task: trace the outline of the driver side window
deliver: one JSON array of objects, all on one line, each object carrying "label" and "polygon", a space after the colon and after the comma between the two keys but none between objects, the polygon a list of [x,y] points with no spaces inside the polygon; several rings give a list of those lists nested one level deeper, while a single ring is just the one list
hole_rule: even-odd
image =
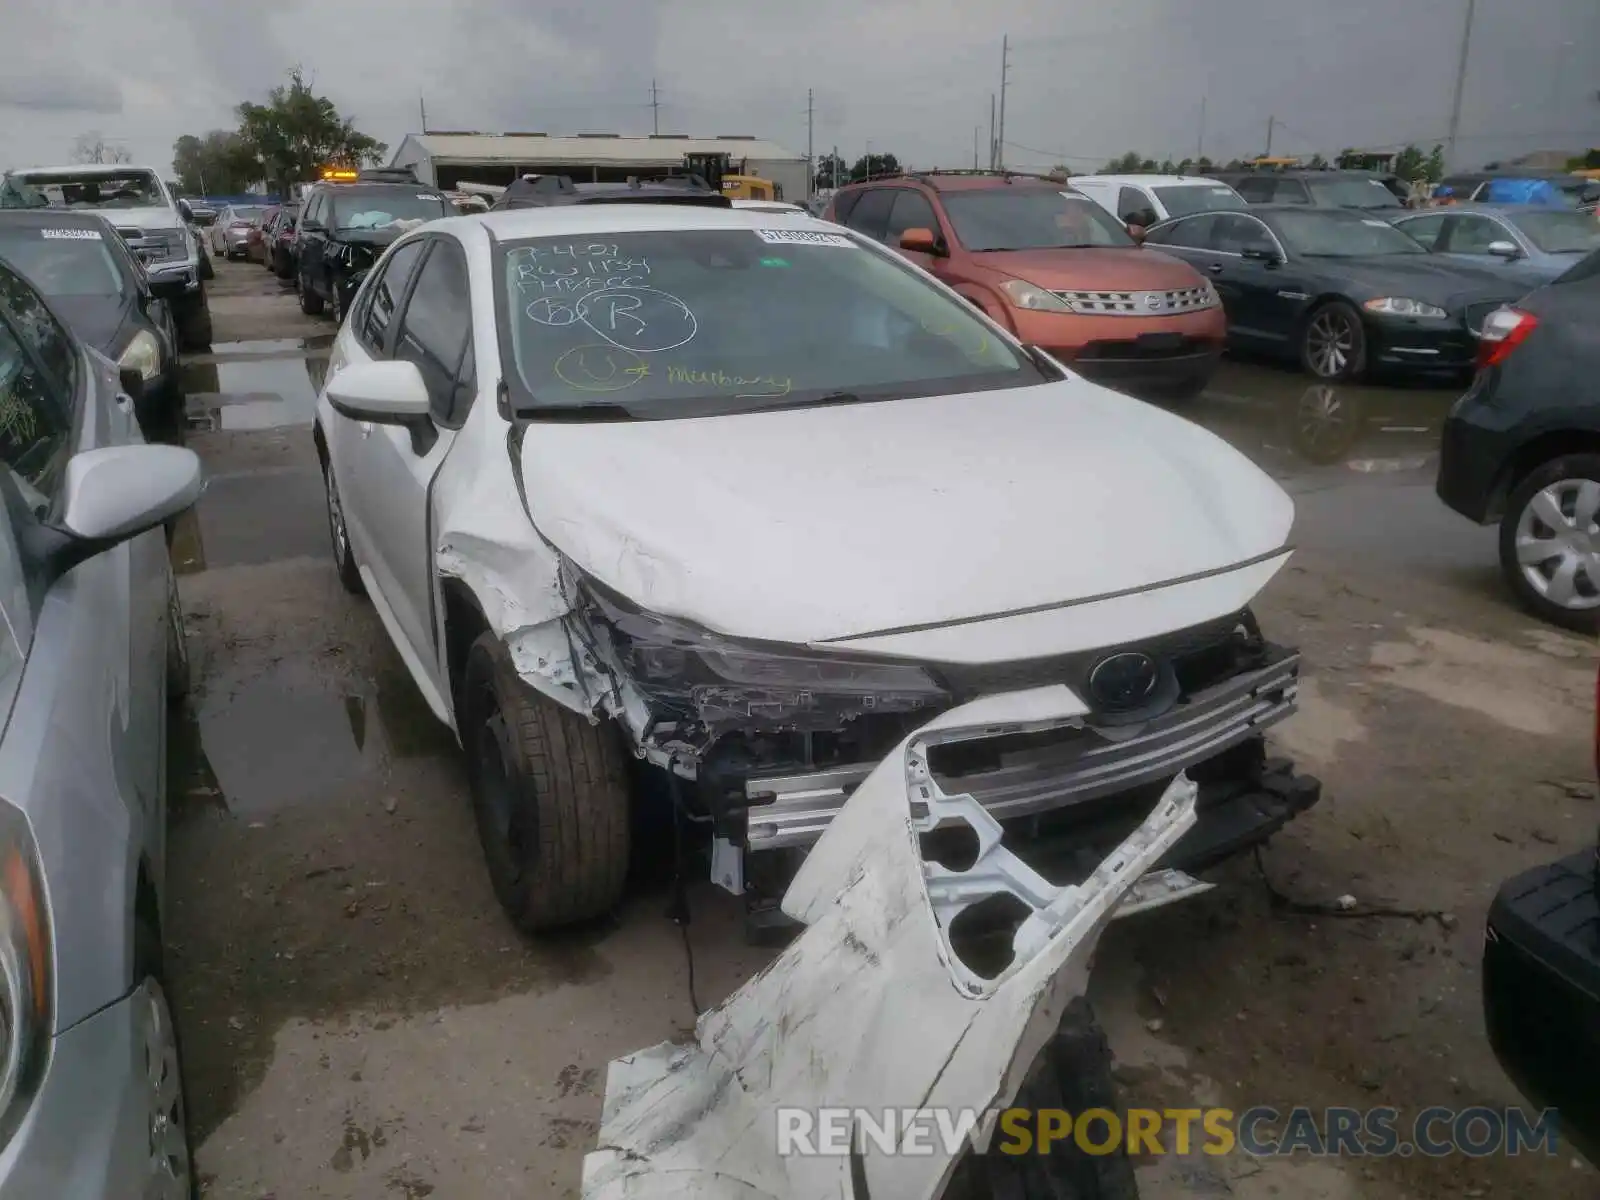
[{"label": "driver side window", "polygon": [[1212,230],[1211,245],[1220,253],[1241,255],[1247,250],[1274,252],[1276,247],[1264,226],[1252,218],[1236,215],[1225,215],[1217,218]]},{"label": "driver side window", "polygon": [[369,281],[363,291],[362,310],[354,317],[357,339],[372,357],[385,357],[388,347],[388,337],[395,314],[427,243],[420,239],[398,246],[380,266],[378,278]]},{"label": "driver side window", "polygon": [[1150,231],[1146,237],[1146,243],[1196,249],[1208,249],[1210,244],[1210,232],[1216,218],[1212,215],[1202,215],[1178,220]]}]

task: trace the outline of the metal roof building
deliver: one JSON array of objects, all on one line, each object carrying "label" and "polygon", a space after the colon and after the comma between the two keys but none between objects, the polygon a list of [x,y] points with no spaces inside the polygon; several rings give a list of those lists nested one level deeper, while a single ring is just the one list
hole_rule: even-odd
[{"label": "metal roof building", "polygon": [[441,188],[453,188],[461,181],[503,185],[523,174],[565,174],[580,182],[623,182],[632,175],[646,180],[683,168],[685,154],[727,154],[731,161],[730,170],[773,180],[791,197],[804,198],[806,182],[805,158],[774,143],[748,136],[688,137],[676,135],[629,136],[606,134],[555,136],[542,133],[477,133],[431,132],[406,136],[396,150],[390,166],[411,166],[419,179]]}]

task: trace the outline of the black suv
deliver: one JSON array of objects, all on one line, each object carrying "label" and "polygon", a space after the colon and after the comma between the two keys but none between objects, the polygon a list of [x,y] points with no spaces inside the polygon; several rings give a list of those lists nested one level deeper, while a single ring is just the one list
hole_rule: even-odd
[{"label": "black suv", "polygon": [[1215,177],[1229,184],[1250,204],[1290,204],[1327,208],[1382,209],[1386,210],[1403,208],[1402,199],[1378,176],[1367,172],[1306,169],[1302,170],[1227,172],[1215,172]]},{"label": "black suv", "polygon": [[296,247],[298,262],[294,277],[302,311],[313,316],[330,306],[333,319],[340,323],[363,279],[389,244],[418,223],[455,215],[455,208],[437,188],[418,183],[409,170],[358,171],[354,178],[324,179],[308,191],[301,208]]}]

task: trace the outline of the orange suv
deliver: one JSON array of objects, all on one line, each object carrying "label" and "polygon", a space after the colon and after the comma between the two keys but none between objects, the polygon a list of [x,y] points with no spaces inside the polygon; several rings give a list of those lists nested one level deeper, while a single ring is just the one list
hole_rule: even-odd
[{"label": "orange suv", "polygon": [[1025,343],[1038,346],[1090,378],[1143,398],[1183,399],[1197,395],[1213,377],[1226,336],[1226,320],[1216,291],[1190,264],[1143,247],[1127,229],[1091,199],[1040,177],[978,172],[928,172],[878,179],[841,188],[830,201],[826,218],[894,248],[972,302]]}]

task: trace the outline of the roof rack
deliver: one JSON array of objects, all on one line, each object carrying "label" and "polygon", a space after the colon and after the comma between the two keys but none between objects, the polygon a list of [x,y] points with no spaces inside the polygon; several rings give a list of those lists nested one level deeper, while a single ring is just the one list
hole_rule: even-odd
[{"label": "roof rack", "polygon": [[878,174],[869,174],[863,182],[900,178],[921,179],[934,179],[942,177],[985,177],[1009,180],[1014,178],[1045,181],[1058,184],[1069,182],[1069,177],[1058,174],[1047,174],[1006,169],[934,168],[922,169],[910,169]]}]

